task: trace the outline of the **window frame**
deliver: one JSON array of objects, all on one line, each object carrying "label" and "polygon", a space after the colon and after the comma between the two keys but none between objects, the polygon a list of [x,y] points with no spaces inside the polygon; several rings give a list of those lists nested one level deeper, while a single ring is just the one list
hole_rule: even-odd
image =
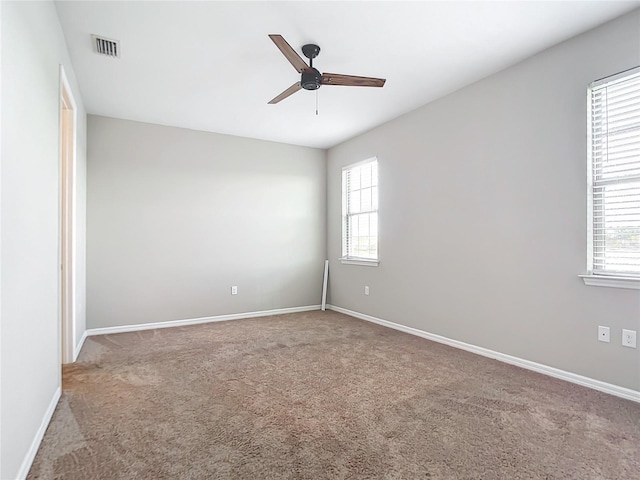
[{"label": "window frame", "polygon": [[[347,211],[348,206],[347,197],[348,193],[345,181],[345,172],[364,165],[369,164],[376,163],[379,170],[379,161],[377,157],[373,156],[361,161],[341,167],[341,189],[342,195],[341,210],[341,256],[339,259],[342,264],[369,266],[378,266],[380,262],[379,207],[379,202],[376,209],[371,211],[375,213],[378,227],[377,236],[376,258],[372,258],[353,256],[348,255],[347,248],[347,225],[349,214]],[[379,174],[376,185],[379,199]]]},{"label": "window frame", "polygon": [[595,218],[594,205],[594,173],[593,166],[594,162],[593,147],[593,123],[592,100],[593,90],[601,86],[626,77],[637,75],[640,71],[640,66],[639,66],[602,78],[591,83],[587,90],[587,147],[588,151],[587,160],[587,273],[580,276],[586,285],[617,288],[634,289],[640,290],[640,271],[627,274],[602,271],[594,269],[594,222]]}]

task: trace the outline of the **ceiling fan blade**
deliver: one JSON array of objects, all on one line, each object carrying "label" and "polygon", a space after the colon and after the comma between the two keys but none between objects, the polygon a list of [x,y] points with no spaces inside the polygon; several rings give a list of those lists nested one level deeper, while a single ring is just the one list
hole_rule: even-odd
[{"label": "ceiling fan blade", "polygon": [[302,73],[303,70],[309,68],[309,67],[306,63],[296,52],[281,35],[275,34],[270,34],[269,36],[271,39],[284,55],[298,72],[298,73]]},{"label": "ceiling fan blade", "polygon": [[269,100],[268,104],[275,104],[295,93],[301,89],[301,85],[300,82],[296,82],[290,87],[270,101]]},{"label": "ceiling fan blade", "polygon": [[321,85],[357,86],[383,87],[385,83],[386,79],[375,78],[329,73],[323,73]]}]

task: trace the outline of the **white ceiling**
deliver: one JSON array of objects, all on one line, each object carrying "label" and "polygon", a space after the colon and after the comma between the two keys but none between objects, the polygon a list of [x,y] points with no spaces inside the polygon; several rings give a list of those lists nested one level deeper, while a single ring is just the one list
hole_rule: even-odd
[{"label": "white ceiling", "polygon": [[[87,112],[93,114],[323,148],[327,148],[515,63],[542,50],[640,6],[640,1],[600,1],[420,2],[336,1],[244,2],[77,2],[57,1],[57,9]],[[300,47],[306,43],[318,43],[322,51],[313,64],[320,71],[387,78],[384,88],[324,86],[319,91],[320,116],[315,115],[315,93],[303,90],[273,106],[266,103],[299,79],[299,75],[266,35],[280,33],[301,54]],[[91,33],[121,40],[122,59],[109,59],[92,51]]]}]

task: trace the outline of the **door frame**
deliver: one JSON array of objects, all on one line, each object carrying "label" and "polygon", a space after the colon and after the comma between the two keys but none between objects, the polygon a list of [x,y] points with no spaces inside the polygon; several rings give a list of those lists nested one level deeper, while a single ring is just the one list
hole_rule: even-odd
[{"label": "door frame", "polygon": [[59,125],[60,157],[59,233],[59,251],[60,269],[59,306],[61,349],[61,363],[71,363],[75,361],[75,340],[76,320],[75,309],[76,277],[75,273],[76,253],[76,198],[75,198],[77,110],[75,101],[63,66],[60,65]]}]

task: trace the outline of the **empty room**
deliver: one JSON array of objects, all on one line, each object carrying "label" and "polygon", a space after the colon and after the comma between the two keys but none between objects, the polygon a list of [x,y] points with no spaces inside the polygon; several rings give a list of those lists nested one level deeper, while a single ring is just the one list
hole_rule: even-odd
[{"label": "empty room", "polygon": [[640,1],[0,1],[1,42],[0,341],[0,480],[252,479],[640,479],[640,105]]}]

